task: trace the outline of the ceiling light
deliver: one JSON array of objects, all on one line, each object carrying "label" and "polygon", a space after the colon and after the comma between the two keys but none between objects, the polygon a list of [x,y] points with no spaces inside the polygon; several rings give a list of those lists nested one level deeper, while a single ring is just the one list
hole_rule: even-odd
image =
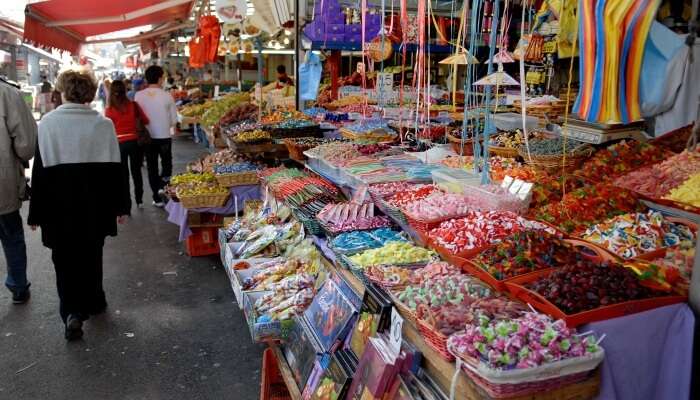
[{"label": "ceiling light", "polygon": [[285,28],[284,33],[286,36],[291,36],[292,32],[288,29],[286,29]]},{"label": "ceiling light", "polygon": [[291,44],[290,43],[290,39],[288,38],[284,38],[284,40],[283,41],[285,45]]}]

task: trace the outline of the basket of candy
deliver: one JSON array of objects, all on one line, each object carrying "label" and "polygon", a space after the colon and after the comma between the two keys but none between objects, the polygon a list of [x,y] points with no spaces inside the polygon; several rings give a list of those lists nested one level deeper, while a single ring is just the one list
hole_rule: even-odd
[{"label": "basket of candy", "polygon": [[427,232],[439,226],[444,221],[460,217],[465,215],[470,211],[470,207],[463,195],[447,193],[448,194],[436,193],[421,199],[411,202],[400,208],[405,214],[409,224],[415,229],[423,232]]},{"label": "basket of candy", "polygon": [[563,168],[574,169],[593,154],[594,148],[587,144],[573,139],[567,138],[565,140],[561,138],[541,138],[529,140],[529,147],[521,146],[518,150],[518,154],[524,159],[525,163],[539,169],[547,171],[555,170]]},{"label": "basket of candy", "polygon": [[249,162],[241,162],[239,163],[214,166],[214,173],[219,185],[226,187],[230,187],[244,185],[252,185],[257,184],[259,180],[257,174],[258,166]]},{"label": "basket of candy", "polygon": [[[450,300],[442,304],[420,304],[416,310],[417,326],[420,333],[428,345],[448,361],[453,361],[456,357],[448,350],[448,337],[463,329],[465,325],[480,320],[482,314],[492,315],[494,310],[499,318],[516,316],[525,311],[524,305],[502,296],[493,297],[493,292],[485,286],[466,276],[460,280],[457,286],[456,300]],[[449,291],[449,286],[443,289]]]},{"label": "basket of candy", "polygon": [[[564,320],[568,326],[573,327],[590,322],[614,318],[655,308],[686,301],[688,297],[674,295],[667,291],[661,291],[647,287],[633,270],[622,265],[608,261],[600,262],[583,258],[576,264],[553,269],[542,270],[514,278],[505,284],[512,295],[522,301],[531,304],[534,308],[555,318]],[[572,282],[583,282],[582,286],[576,285],[576,290],[573,289]]]},{"label": "basket of candy", "polygon": [[505,398],[527,396],[540,392],[560,388],[587,379],[604,358],[605,352],[599,344],[601,340],[591,336],[578,334],[575,330],[569,329],[561,320],[555,321],[545,315],[532,312],[527,312],[516,316],[504,318],[481,318],[474,323],[467,324],[465,330],[450,337],[448,341],[449,351],[461,360],[459,364],[479,388],[483,390],[492,398]]},{"label": "basket of candy", "polygon": [[229,199],[230,193],[228,189],[218,184],[214,175],[210,173],[196,174],[190,173],[186,173],[172,177],[170,185],[175,187],[175,192],[177,197],[185,208],[191,209],[197,208],[223,207]]}]

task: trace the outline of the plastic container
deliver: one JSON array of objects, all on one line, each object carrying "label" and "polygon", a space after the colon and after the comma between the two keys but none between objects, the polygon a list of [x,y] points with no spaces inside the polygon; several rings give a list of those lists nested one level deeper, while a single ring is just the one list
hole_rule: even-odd
[{"label": "plastic container", "polygon": [[279,362],[272,348],[268,348],[264,350],[261,377],[260,400],[291,400],[292,398],[281,374],[279,370]]},{"label": "plastic container", "polygon": [[540,294],[525,287],[540,278],[548,276],[555,269],[546,269],[512,279],[505,283],[510,294],[521,301],[529,304],[537,310],[551,316],[556,319],[562,319],[570,327],[576,327],[587,323],[615,318],[673,304],[687,302],[687,296],[667,296],[636,300],[619,303],[573,314],[567,314]]},{"label": "plastic container", "polygon": [[[492,120],[497,129],[504,131],[512,131],[518,129],[522,129],[522,115],[515,113],[498,113],[492,115]],[[528,130],[533,130],[538,128],[539,122],[537,117],[530,116],[526,116],[526,126]]]},{"label": "plastic container", "polygon": [[220,252],[219,244],[218,229],[217,227],[202,227],[198,228],[192,228],[192,234],[185,240],[185,246],[187,254],[192,257],[212,255]]},{"label": "plastic container", "polygon": [[508,192],[504,189],[498,186],[492,185],[488,186],[472,186],[466,189],[464,193],[468,203],[476,210],[483,211],[510,211],[520,215],[525,214],[528,210],[531,199],[531,194],[523,199]]},{"label": "plastic container", "polygon": [[446,192],[459,194],[463,194],[471,187],[480,185],[481,180],[481,176],[459,169],[449,169],[438,169],[431,171],[433,182],[437,187]]}]

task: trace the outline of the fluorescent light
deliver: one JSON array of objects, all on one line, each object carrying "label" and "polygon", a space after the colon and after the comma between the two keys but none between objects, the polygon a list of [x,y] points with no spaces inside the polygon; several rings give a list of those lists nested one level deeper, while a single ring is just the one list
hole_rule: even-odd
[{"label": "fluorescent light", "polygon": [[286,36],[291,36],[292,32],[288,29],[286,29],[285,28],[284,33]]},{"label": "fluorescent light", "polygon": [[291,44],[290,43],[290,39],[285,37],[283,41],[285,45]]}]

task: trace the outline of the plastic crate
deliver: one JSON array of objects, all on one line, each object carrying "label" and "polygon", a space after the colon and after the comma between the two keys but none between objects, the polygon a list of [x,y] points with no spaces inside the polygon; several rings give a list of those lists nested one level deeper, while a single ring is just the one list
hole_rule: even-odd
[{"label": "plastic crate", "polygon": [[280,372],[278,364],[279,361],[270,347],[264,350],[261,376],[260,400],[291,400],[292,398]]},{"label": "plastic crate", "polygon": [[192,257],[212,255],[220,252],[218,232],[218,227],[201,227],[199,228],[192,228],[192,234],[185,240],[185,246],[187,254]]},{"label": "plastic crate", "polygon": [[446,192],[460,194],[467,192],[469,187],[480,185],[481,180],[481,176],[458,169],[437,169],[432,171],[431,172],[433,182],[437,187]]}]

